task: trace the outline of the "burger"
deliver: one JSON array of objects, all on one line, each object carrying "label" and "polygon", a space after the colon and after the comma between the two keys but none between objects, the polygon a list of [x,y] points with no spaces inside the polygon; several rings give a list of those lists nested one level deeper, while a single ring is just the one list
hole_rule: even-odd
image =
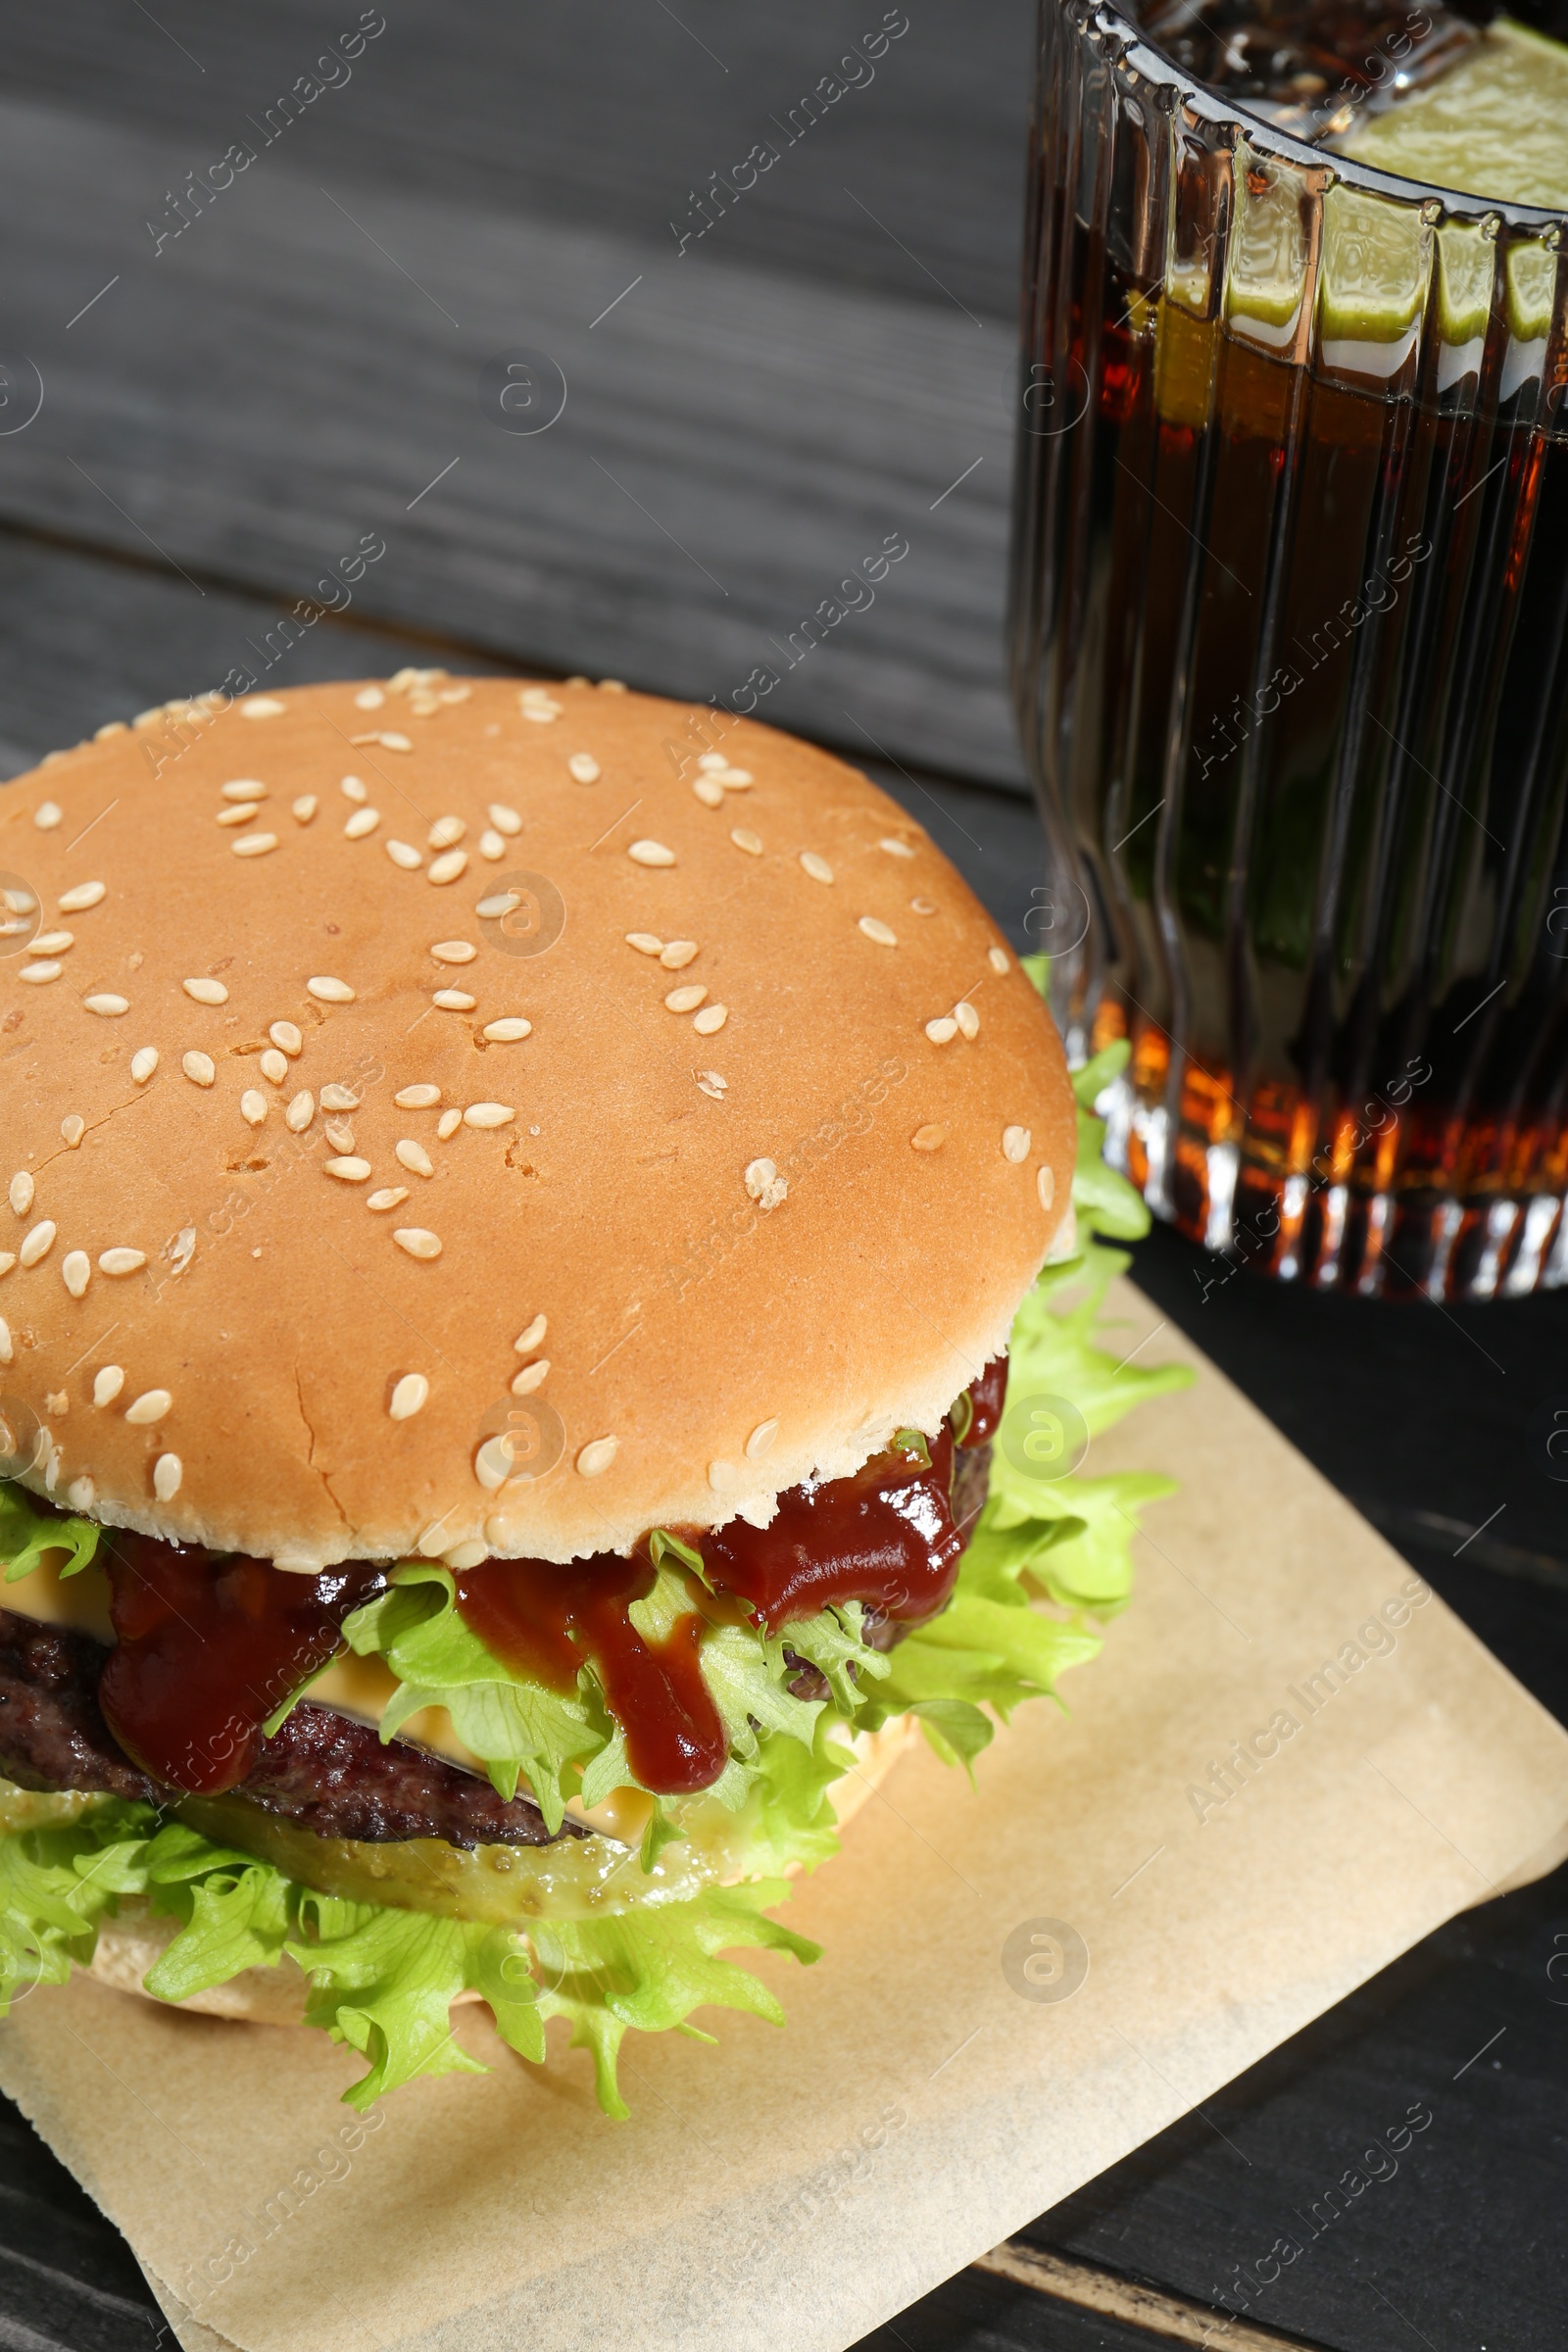
[{"label": "burger", "polygon": [[[208,695],[112,725],[0,792],[0,1993],[88,1969],[110,1984],[226,2017],[313,2025],[365,2056],[358,2106],[419,2075],[479,2067],[449,2022],[454,2003],[484,2001],[504,2043],[542,2062],[549,2019],[565,2018],[613,2115],[619,2041],[725,2006],[779,2020],[775,1995],[728,1953],[815,1950],[774,1916],[795,1874],[821,1863],[912,1732],[968,1766],[1011,1709],[1090,1653],[1125,1588],[1129,1516],[1072,1478],[1073,1437],[1141,1393],[1136,1373],[1111,1388],[1086,1320],[1117,1258],[1090,1228],[1135,1229],[1142,1206],[1101,1167],[1073,1186],[1078,1117],[1054,1028],[1005,940],[916,822],[839,759],[750,721],[602,686],[452,678],[436,669],[272,694]],[[1059,1314],[1053,1294],[1078,1280],[1090,1304]]]}]

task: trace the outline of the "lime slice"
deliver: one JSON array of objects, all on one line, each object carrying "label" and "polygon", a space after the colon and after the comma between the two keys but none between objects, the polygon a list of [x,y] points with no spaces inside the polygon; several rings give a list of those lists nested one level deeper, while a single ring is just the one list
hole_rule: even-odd
[{"label": "lime slice", "polygon": [[1374,168],[1485,199],[1568,210],[1568,46],[1505,20],[1498,20],[1447,74],[1376,115],[1365,117],[1332,144],[1342,154]]}]

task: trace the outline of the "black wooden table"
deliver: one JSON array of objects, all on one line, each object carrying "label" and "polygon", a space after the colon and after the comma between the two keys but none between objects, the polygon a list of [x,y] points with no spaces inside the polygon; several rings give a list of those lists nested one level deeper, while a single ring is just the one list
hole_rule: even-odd
[{"label": "black wooden table", "polygon": [[[701,699],[773,672],[760,712],[858,759],[930,828],[1020,945],[1041,851],[1008,723],[1001,661],[1010,368],[1031,0],[966,5],[594,0],[505,10],[474,0],[389,0],[386,12],[300,0],[24,9],[7,1],[0,30],[0,776],[103,723],[243,667],[276,684],[423,662],[602,673]],[[1280,2342],[1377,2352],[1567,2345],[1568,1872],[1454,1923],[1204,2107],[871,2338],[878,2352]],[[1555,1297],[1470,1309],[1385,1307],[1227,1279],[1172,1235],[1156,1232],[1136,1253],[1143,1286],[1385,1532],[1537,1694],[1568,1721],[1568,1499],[1531,1445],[1531,1415],[1568,1393],[1568,1303]],[[127,2249],[14,2113],[0,2110],[0,2346],[128,2352],[164,2329]],[[1310,2216],[1372,2133],[1419,2099],[1435,2119],[1393,2175],[1314,2234]],[[906,541],[873,605],[808,632],[852,562]],[[1227,2331],[1216,2315],[1283,2232],[1305,2250]],[[367,537],[385,545],[335,615],[325,568]],[[515,432],[498,393],[519,364],[530,402]],[[1375,1886],[1373,1846],[1345,1854],[1347,1880]]]}]

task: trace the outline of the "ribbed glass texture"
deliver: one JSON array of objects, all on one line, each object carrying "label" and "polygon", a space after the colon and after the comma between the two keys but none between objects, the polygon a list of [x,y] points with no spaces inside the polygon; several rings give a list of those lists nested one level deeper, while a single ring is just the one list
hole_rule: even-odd
[{"label": "ribbed glass texture", "polygon": [[1568,1281],[1568,246],[1553,216],[1443,194],[1301,145],[1192,85],[1111,9],[1043,0],[1030,174],[1011,612],[1013,696],[1051,841],[1039,943],[1053,953],[1054,1004],[1075,1059],[1126,1034],[1132,1061],[1104,1098],[1113,1152],[1161,1217],[1279,1277],[1376,1293],[1482,1298]]}]

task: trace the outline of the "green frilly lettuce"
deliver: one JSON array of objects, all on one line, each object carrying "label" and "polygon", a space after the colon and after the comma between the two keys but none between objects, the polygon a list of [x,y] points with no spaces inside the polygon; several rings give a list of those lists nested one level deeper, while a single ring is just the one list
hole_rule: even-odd
[{"label": "green frilly lettuce", "polygon": [[[743,1625],[710,1624],[699,1654],[729,1741],[720,1782],[695,1797],[656,1799],[639,1855],[626,1855],[618,1904],[603,1913],[498,1927],[324,1894],[154,1808],[110,1798],[31,1797],[1,1789],[0,2007],[30,1983],[59,1983],[91,1955],[100,1921],[127,1900],[176,1922],[176,1933],[145,1981],[149,1993],[175,2002],[256,1966],[295,1963],[309,1978],[306,2018],[368,2062],[346,2098],[361,2108],[414,2078],[478,2067],[451,2032],[449,2006],[464,1989],[481,1993],[512,2049],[540,2061],[549,2018],[567,2018],[573,2046],[589,2050],[604,2110],[623,2117],[615,2061],[626,2030],[688,2032],[695,2009],[726,2005],[781,2024],[776,1997],[723,1952],[750,1945],[815,1959],[815,1948],[765,1914],[788,1893],[788,1872],[813,1868],[838,1850],[832,1785],[855,1765],[847,1738],[911,1711],[940,1757],[967,1768],[1022,1699],[1054,1694],[1056,1677],[1100,1648],[1102,1622],[1127,1602],[1138,1511],[1172,1489],[1153,1475],[1077,1476],[1072,1457],[1138,1402],[1186,1381],[1181,1367],[1141,1368],[1104,1350],[1094,1336],[1110,1283],[1130,1262],[1112,1244],[1147,1229],[1144,1202],[1102,1160],[1093,1102],[1126,1060],[1122,1044],[1076,1075],[1080,1134],[1073,1254],[1048,1265],[1020,1308],[1011,1334],[1008,1408],[994,1448],[988,1500],[969,1539],[950,1606],[885,1655],[864,1644],[859,1606],[849,1602],[769,1637]],[[621,1733],[586,1661],[571,1690],[556,1690],[497,1659],[458,1614],[450,1572],[416,1561],[345,1624],[353,1648],[384,1659],[401,1687],[382,1723],[386,1739],[423,1707],[440,1705],[507,1798],[524,1782],[554,1830],[571,1801],[590,1807],[634,1782]],[[84,1566],[99,1539],[92,1522],[46,1516],[21,1489],[0,1484],[0,1559],[19,1577],[51,1548]],[[655,1587],[632,1610],[639,1631],[655,1642],[704,1598],[701,1553],[662,1532],[654,1538]],[[655,1882],[659,1856],[672,1842],[702,1858],[679,1900]],[[788,1687],[803,1660],[821,1671],[829,1698],[801,1699]]]}]

